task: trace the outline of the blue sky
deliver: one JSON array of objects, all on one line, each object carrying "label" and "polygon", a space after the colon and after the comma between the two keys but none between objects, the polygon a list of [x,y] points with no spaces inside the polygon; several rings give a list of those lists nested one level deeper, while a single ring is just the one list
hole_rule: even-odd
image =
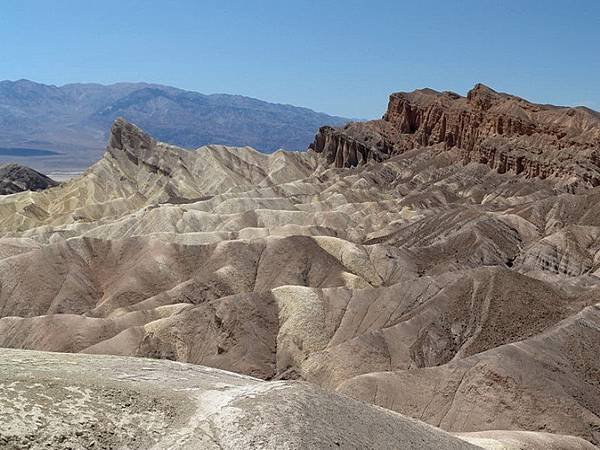
[{"label": "blue sky", "polygon": [[600,111],[600,0],[492,0],[418,1],[296,0],[147,1],[3,0],[0,4],[0,79],[26,79],[47,83],[141,81],[162,83],[205,93],[232,93],[309,107],[320,111],[352,117],[370,118],[382,115],[390,92],[426,87],[464,93],[477,82],[539,102],[562,104],[584,104]]}]

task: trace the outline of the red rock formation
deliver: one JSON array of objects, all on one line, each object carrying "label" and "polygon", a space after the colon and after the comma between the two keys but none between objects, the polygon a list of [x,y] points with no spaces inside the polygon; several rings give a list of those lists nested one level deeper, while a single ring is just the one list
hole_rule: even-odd
[{"label": "red rock formation", "polygon": [[465,163],[476,162],[485,164],[501,173],[510,172],[531,177],[546,177],[551,176],[572,177],[586,184],[600,185],[600,114],[586,108],[573,108],[534,104],[514,96],[498,93],[479,83],[465,97],[449,92],[440,93],[429,89],[418,90],[411,93],[395,93],[390,96],[388,108],[382,120],[350,124],[344,128],[322,127],[310,148],[319,153],[323,153],[327,163],[339,167],[352,167],[372,159],[380,160],[416,147],[443,145],[443,149],[453,149],[459,151]]}]

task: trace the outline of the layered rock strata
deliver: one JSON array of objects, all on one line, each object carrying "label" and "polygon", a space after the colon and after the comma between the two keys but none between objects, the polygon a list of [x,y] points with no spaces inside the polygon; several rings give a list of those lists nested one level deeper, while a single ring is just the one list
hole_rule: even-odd
[{"label": "layered rock strata", "polygon": [[457,151],[463,163],[476,162],[485,164],[499,173],[509,172],[530,177],[559,177],[586,185],[597,186],[600,182],[600,114],[583,107],[574,108],[535,104],[511,95],[499,93],[479,83],[464,97],[451,92],[439,92],[429,89],[418,90],[410,93],[395,93],[390,96],[387,110],[382,120],[352,123],[343,128],[321,127],[310,148],[324,156],[326,162],[337,167],[353,167],[371,160],[381,160],[413,148],[436,146]]}]

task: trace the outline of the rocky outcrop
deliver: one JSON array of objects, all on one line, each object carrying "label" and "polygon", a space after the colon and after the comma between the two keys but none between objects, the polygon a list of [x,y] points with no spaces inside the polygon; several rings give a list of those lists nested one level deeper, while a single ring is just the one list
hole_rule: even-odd
[{"label": "rocky outcrop", "polygon": [[578,181],[595,186],[600,183],[600,114],[586,108],[572,108],[533,104],[514,96],[499,93],[479,83],[464,97],[451,92],[439,92],[429,89],[418,90],[411,93],[395,93],[390,96],[388,108],[382,120],[351,124],[343,128],[324,127],[319,130],[311,149],[324,155],[327,163],[339,167],[354,167],[371,159],[378,160],[418,147],[440,146],[444,149],[456,149],[464,163],[475,162],[485,164],[500,173],[510,172],[531,177],[573,177]]},{"label": "rocky outcrop", "polygon": [[107,149],[108,153],[114,158],[119,159],[124,155],[130,162],[137,166],[143,166],[152,173],[157,173],[166,176],[171,176],[171,167],[181,159],[177,153],[172,151],[156,151],[156,148],[159,143],[135,125],[128,122],[121,118],[117,118],[112,126]]},{"label": "rocky outcrop", "polygon": [[29,190],[36,191],[43,190],[58,185],[57,182],[42,174],[30,168],[16,164],[9,164],[5,165],[0,165],[0,195],[6,195]]},{"label": "rocky outcrop", "polygon": [[370,159],[381,161],[388,158],[394,151],[394,146],[392,142],[383,132],[381,124],[370,126],[366,123],[352,123],[340,129],[327,126],[321,127],[310,148],[318,153],[322,153],[326,159],[326,163],[339,168],[344,167],[353,167],[366,162]]}]

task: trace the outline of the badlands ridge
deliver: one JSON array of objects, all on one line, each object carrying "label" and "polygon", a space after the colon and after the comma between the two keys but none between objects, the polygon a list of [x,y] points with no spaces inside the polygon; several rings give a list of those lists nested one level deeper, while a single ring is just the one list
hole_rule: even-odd
[{"label": "badlands ridge", "polygon": [[[393,95],[383,120],[321,129],[309,152],[262,154],[252,149],[209,146],[190,151],[159,142],[121,118],[113,124],[105,155],[79,178],[40,192],[26,192],[0,197],[0,347],[22,350],[3,350],[3,383],[13,383],[0,394],[0,413],[14,410],[16,397],[39,406],[44,422],[74,409],[78,400],[44,403],[21,385],[39,379],[58,379],[48,396],[55,399],[71,388],[85,402],[104,397],[89,414],[114,417],[117,402],[130,402],[123,414],[131,427],[114,431],[130,446],[176,447],[176,438],[230,448],[242,446],[378,448],[474,448],[471,444],[492,448],[592,448],[600,442],[600,246],[599,181],[600,117],[593,110],[535,105],[479,85],[465,97],[427,90]],[[40,435],[84,446],[87,438],[112,448],[106,429],[51,428],[18,415],[14,427],[0,431],[0,442],[42,444]],[[123,357],[159,358],[237,372],[240,376],[196,366]],[[192,400],[183,412],[170,399],[172,391]],[[89,354],[73,356],[26,352],[22,349]],[[421,447],[405,442],[418,434]],[[461,440],[409,417],[458,435]],[[278,431],[266,434],[262,420]],[[74,366],[81,375],[69,383]],[[153,414],[140,419],[151,403]],[[277,415],[274,404],[288,412]]]}]

